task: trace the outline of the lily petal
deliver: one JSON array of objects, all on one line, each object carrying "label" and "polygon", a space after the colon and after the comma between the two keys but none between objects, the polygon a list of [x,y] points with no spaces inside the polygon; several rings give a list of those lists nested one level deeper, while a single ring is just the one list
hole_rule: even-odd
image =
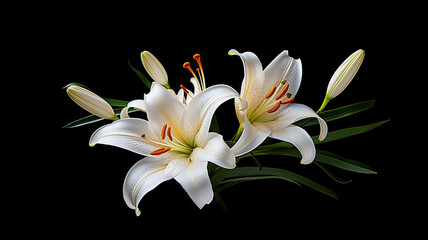
[{"label": "lily petal", "polygon": [[288,93],[290,93],[295,96],[300,86],[302,75],[302,65],[300,59],[296,60],[288,55],[288,51],[283,51],[266,67],[264,71],[265,75],[265,90],[264,94],[267,94],[274,86],[278,86],[281,81],[285,79],[289,85]]},{"label": "lily petal", "polygon": [[134,101],[130,101],[127,105],[128,106],[122,109],[120,114],[120,118],[129,118],[128,112],[129,108],[132,108],[137,109],[141,111],[145,112],[145,109],[144,100],[132,100]]},{"label": "lily petal", "polygon": [[324,140],[327,135],[328,131],[328,127],[325,121],[315,113],[312,109],[305,105],[295,103],[291,103],[288,107],[283,110],[280,117],[273,121],[265,123],[273,131],[285,128],[293,123],[303,119],[313,117],[317,118],[320,126],[320,133],[319,138],[321,141]]},{"label": "lily petal", "polygon": [[193,99],[187,106],[186,111],[183,116],[182,122],[184,125],[182,126],[183,132],[187,142],[191,145],[194,138],[196,145],[201,147],[205,146],[208,140],[208,133],[212,118],[216,109],[223,103],[228,100],[234,98],[238,98],[239,94],[232,87],[225,85],[216,85],[208,88],[197,95]]},{"label": "lily petal", "polygon": [[166,174],[164,174],[165,166],[164,162],[157,158],[150,157],[146,157],[135,164],[128,172],[123,185],[123,196],[126,203],[131,209],[135,209],[137,217],[141,213],[138,208],[139,203],[146,193],[147,193],[153,189],[161,183],[172,178]]},{"label": "lily petal", "polygon": [[186,168],[177,175],[174,179],[178,181],[185,190],[196,205],[201,209],[205,204],[209,204],[212,200],[214,195],[212,187],[208,173],[207,166],[208,162],[192,161]]},{"label": "lily petal", "polygon": [[302,156],[301,164],[308,164],[312,162],[315,158],[316,152],[315,146],[309,134],[303,129],[295,125],[291,125],[285,128],[272,131],[270,137],[273,138],[291,143],[299,150]]},{"label": "lily petal", "polygon": [[146,120],[134,118],[124,118],[126,119],[121,119],[114,122],[101,127],[94,132],[91,137],[89,143],[90,146],[94,146],[96,144],[101,144],[110,145],[118,147],[146,156],[150,156],[150,152],[152,152],[160,147],[145,140],[141,135],[144,133],[148,138],[153,139],[159,138],[154,134],[149,122],[146,121]]},{"label": "lily petal", "polygon": [[147,117],[150,122],[152,127],[155,131],[157,130],[161,130],[163,125],[166,124],[172,128],[172,133],[177,137],[184,139],[181,133],[180,121],[185,111],[185,107],[174,94],[172,94],[165,88],[159,84],[153,81],[150,93],[145,95],[144,101],[146,109]]},{"label": "lily petal", "polygon": [[240,156],[245,154],[251,151],[261,144],[266,138],[270,135],[271,131],[265,124],[259,123],[251,124],[247,117],[245,117],[245,126],[242,134],[239,139],[236,143],[231,149],[235,156]]},{"label": "lily petal", "polygon": [[234,168],[236,166],[235,157],[232,151],[224,141],[222,136],[216,133],[209,133],[209,140],[204,148],[195,148],[190,158],[194,161],[200,161],[204,162],[208,161],[213,163],[223,168],[230,169]]},{"label": "lily petal", "polygon": [[244,77],[241,88],[241,92],[240,96],[248,101],[248,107],[247,111],[249,112],[253,111],[258,104],[261,98],[263,100],[263,94],[265,86],[264,83],[265,77],[264,77],[262,65],[259,59],[254,53],[250,52],[239,53],[239,52],[233,49],[229,51],[229,55],[236,55],[240,57],[243,63],[244,67]]}]

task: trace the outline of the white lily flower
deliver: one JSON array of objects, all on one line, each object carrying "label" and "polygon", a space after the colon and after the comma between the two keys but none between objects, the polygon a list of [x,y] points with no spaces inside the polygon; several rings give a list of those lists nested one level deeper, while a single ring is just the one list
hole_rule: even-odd
[{"label": "white lily flower", "polygon": [[308,133],[301,128],[291,124],[302,119],[313,117],[318,118],[321,130],[319,138],[322,140],[327,136],[327,123],[321,118],[310,108],[302,104],[293,103],[301,81],[302,73],[302,65],[300,59],[296,60],[289,56],[287,50],[281,53],[263,70],[261,63],[257,56],[250,52],[240,53],[235,50],[230,50],[228,55],[237,55],[241,57],[244,65],[244,77],[241,89],[240,97],[247,100],[248,106],[246,110],[242,111],[238,111],[240,103],[236,104],[236,113],[241,124],[238,134],[242,134],[237,142],[231,149],[238,156],[248,153],[259,145],[268,137],[273,138],[292,143],[300,152],[302,156],[301,164],[308,164],[312,162],[315,157],[316,152],[314,143]]},{"label": "white lily flower", "polygon": [[163,66],[155,56],[151,53],[147,51],[145,51],[141,53],[141,58],[143,65],[147,72],[151,77],[154,80],[167,88],[170,88],[168,80],[168,76]]},{"label": "white lily flower", "polygon": [[78,105],[84,109],[92,114],[105,119],[114,120],[118,119],[114,112],[112,108],[104,99],[92,92],[84,88],[79,86],[75,85],[68,87],[66,91],[68,96]]},{"label": "white lily flower", "polygon": [[221,167],[230,169],[235,167],[235,156],[219,134],[208,132],[212,117],[216,109],[224,102],[240,95],[232,88],[225,85],[216,85],[208,88],[193,98],[191,102],[186,105],[179,101],[176,96],[160,85],[155,82],[152,85],[150,93],[144,96],[144,102],[135,102],[137,106],[144,108],[147,114],[148,121],[135,118],[124,118],[102,127],[95,131],[90,140],[90,145],[103,144],[119,147],[146,156],[132,167],[126,176],[123,187],[124,200],[130,208],[134,209],[139,216],[138,204],[145,194],[161,183],[172,178],[178,181],[196,205],[201,208],[213,200],[213,191],[208,174],[207,163],[211,162]]},{"label": "white lily flower", "polygon": [[322,111],[330,100],[336,97],[347,87],[354,77],[358,71],[363,61],[365,54],[364,50],[361,49],[356,51],[347,58],[339,67],[335,72],[330,80],[327,88],[327,92],[324,100],[318,112]]}]

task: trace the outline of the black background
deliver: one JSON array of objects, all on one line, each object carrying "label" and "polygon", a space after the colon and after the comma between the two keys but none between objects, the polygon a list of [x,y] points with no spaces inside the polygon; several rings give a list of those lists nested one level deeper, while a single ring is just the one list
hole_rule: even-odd
[{"label": "black background", "polygon": [[[26,165],[30,173],[25,179],[30,190],[22,207],[15,208],[16,223],[32,225],[38,233],[80,236],[107,236],[118,233],[146,237],[152,233],[180,236],[221,236],[229,231],[240,234],[268,234],[285,236],[291,234],[345,237],[404,232],[413,232],[405,223],[413,219],[410,214],[421,214],[415,207],[420,198],[418,191],[413,191],[413,184],[419,180],[408,173],[410,157],[402,154],[403,146],[398,137],[400,123],[397,112],[404,100],[401,70],[403,45],[398,36],[410,31],[406,28],[397,28],[396,9],[388,9],[389,15],[380,18],[377,13],[387,11],[370,5],[323,11],[313,6],[310,13],[299,8],[273,6],[255,7],[247,10],[241,6],[217,7],[208,13],[211,6],[166,12],[160,6],[135,8],[131,5],[117,10],[113,4],[105,9],[100,6],[94,8],[80,7],[71,11],[61,8],[33,28],[42,27],[42,32],[35,31],[32,42],[26,43],[27,54],[38,67],[35,73],[46,93],[39,97],[49,102],[50,114],[42,114],[39,109],[33,123],[49,123],[32,128],[36,133],[29,136],[47,136],[49,140],[36,140],[33,156],[40,156],[41,161],[31,161]],[[188,60],[195,69],[196,63],[191,57],[196,53],[200,54],[208,85],[227,84],[239,91],[243,75],[242,63],[239,57],[227,55],[230,49],[255,52],[265,68],[282,50],[288,50],[291,57],[302,59],[303,69],[302,84],[295,100],[317,110],[322,102],[328,82],[336,69],[350,54],[359,49],[365,49],[366,57],[358,73],[348,88],[328,105],[327,109],[375,98],[375,107],[363,113],[329,123],[329,131],[391,119],[388,123],[370,132],[340,141],[317,145],[319,149],[327,150],[348,158],[362,161],[375,169],[377,175],[366,175],[337,170],[337,175],[354,181],[345,185],[336,183],[314,165],[299,165],[299,159],[274,156],[260,158],[264,166],[281,167],[294,171],[328,187],[339,195],[338,201],[309,188],[278,180],[265,180],[242,183],[221,193],[229,212],[224,215],[212,203],[200,210],[195,206],[180,185],[173,180],[163,183],[145,196],[140,204],[142,215],[138,218],[122,199],[122,184],[127,172],[134,163],[143,157],[122,149],[100,145],[91,148],[87,145],[91,134],[108,121],[73,129],[61,129],[64,124],[88,114],[69,99],[62,87],[71,82],[81,82],[102,96],[126,100],[141,99],[148,90],[128,66],[128,61],[148,77],[141,64],[140,53],[146,49],[154,54],[162,63],[167,71],[172,88],[178,91],[180,83],[190,87],[190,73],[181,65]],[[216,110],[224,139],[230,139],[238,127],[233,104],[231,100]],[[319,134],[318,126],[305,128],[311,135]],[[255,166],[251,159],[243,159],[239,164]],[[195,234],[191,229],[202,229],[206,235]],[[167,8],[188,7],[189,2]]]}]

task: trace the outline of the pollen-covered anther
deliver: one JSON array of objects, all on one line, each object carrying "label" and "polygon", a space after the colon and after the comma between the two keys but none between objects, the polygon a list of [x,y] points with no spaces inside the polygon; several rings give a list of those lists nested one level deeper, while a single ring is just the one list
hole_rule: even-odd
[{"label": "pollen-covered anther", "polygon": [[162,140],[164,140],[166,135],[167,125],[166,123],[162,128],[162,130],[161,134]]},{"label": "pollen-covered anther", "polygon": [[171,127],[168,127],[167,131],[167,135],[170,140],[170,141],[174,141],[173,140],[171,133]]},{"label": "pollen-covered anther", "polygon": [[266,112],[271,113],[272,113],[278,110],[281,104],[281,101],[278,101],[275,106],[270,109]]},{"label": "pollen-covered anther", "polygon": [[289,87],[289,84],[285,84],[283,88],[280,93],[276,96],[275,100],[277,100],[283,97],[287,91]]},{"label": "pollen-covered anther", "polygon": [[288,99],[283,101],[280,101],[281,104],[288,104],[294,101],[294,99],[296,98],[292,97]]},{"label": "pollen-covered anther", "polygon": [[276,89],[276,86],[274,86],[270,92],[265,96],[265,99],[267,99],[271,97],[274,93]]},{"label": "pollen-covered anther", "polygon": [[150,154],[153,155],[160,155],[165,153],[171,150],[171,148],[167,148],[161,147],[163,148],[160,148],[151,152]]}]

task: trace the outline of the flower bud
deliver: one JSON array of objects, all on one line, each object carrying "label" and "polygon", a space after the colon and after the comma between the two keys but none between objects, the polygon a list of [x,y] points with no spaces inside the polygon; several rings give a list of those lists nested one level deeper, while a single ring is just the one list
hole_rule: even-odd
[{"label": "flower bud", "polygon": [[114,112],[112,108],[104,99],[92,92],[84,88],[79,86],[74,85],[67,88],[67,93],[70,98],[78,105],[84,109],[92,114],[105,119],[114,120],[118,119]]},{"label": "flower bud", "polygon": [[145,51],[141,53],[141,58],[143,65],[147,72],[151,77],[154,80],[165,87],[169,89],[170,87],[168,81],[168,77],[166,72],[163,66],[157,59],[154,55],[147,51]]},{"label": "flower bud", "polygon": [[339,67],[335,72],[332,77],[329,83],[327,88],[327,92],[323,103],[321,107],[318,112],[322,111],[329,101],[339,95],[348,85],[350,83],[357,72],[364,58],[365,54],[364,50],[360,49],[355,52],[348,57]]}]

